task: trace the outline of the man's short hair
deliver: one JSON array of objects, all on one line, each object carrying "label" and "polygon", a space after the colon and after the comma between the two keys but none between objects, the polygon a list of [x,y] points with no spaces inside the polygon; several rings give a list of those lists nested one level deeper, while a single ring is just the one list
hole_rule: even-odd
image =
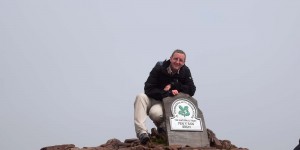
[{"label": "man's short hair", "polygon": [[171,56],[172,58],[174,54],[177,53],[184,54],[185,58],[186,61],[186,55],[184,51],[179,49],[175,49],[177,50],[174,50]]},{"label": "man's short hair", "polygon": [[183,50],[177,49],[175,50],[174,50],[171,56],[171,57],[176,53],[184,54],[186,56],[185,52]]}]

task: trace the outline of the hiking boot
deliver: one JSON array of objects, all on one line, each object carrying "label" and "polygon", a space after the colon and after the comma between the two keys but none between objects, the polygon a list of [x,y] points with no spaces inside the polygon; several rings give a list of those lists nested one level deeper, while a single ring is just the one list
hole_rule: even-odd
[{"label": "hiking boot", "polygon": [[142,133],[139,137],[139,139],[142,145],[144,145],[148,143],[150,139],[147,133]]}]

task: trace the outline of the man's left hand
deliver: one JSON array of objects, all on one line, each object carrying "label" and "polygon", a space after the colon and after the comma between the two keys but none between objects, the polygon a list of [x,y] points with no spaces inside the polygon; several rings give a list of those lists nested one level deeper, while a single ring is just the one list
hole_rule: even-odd
[{"label": "man's left hand", "polygon": [[179,93],[178,90],[173,90],[171,91],[174,96],[178,94]]}]

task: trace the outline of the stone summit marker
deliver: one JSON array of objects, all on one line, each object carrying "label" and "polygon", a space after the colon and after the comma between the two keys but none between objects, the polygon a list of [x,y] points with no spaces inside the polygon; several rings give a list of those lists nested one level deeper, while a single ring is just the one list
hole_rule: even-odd
[{"label": "stone summit marker", "polygon": [[198,107],[197,102],[194,98],[186,94],[180,93],[173,97],[167,97],[163,99],[164,111],[168,143],[168,145],[180,145],[184,146],[188,145],[194,147],[209,147],[209,143],[208,136],[205,124],[203,115],[201,111]]}]

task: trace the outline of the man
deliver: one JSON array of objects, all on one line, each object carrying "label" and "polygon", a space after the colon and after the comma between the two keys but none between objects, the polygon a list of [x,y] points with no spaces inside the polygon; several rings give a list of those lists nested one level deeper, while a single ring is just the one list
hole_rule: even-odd
[{"label": "man", "polygon": [[177,49],[172,54],[169,60],[166,60],[162,62],[157,62],[155,66],[152,70],[147,80],[146,80],[144,88],[145,94],[143,93],[137,95],[134,104],[134,121],[136,134],[142,144],[146,144],[150,140],[147,128],[145,123],[148,115],[157,127],[158,132],[163,132],[164,130],[163,114],[162,99],[169,96],[174,96],[181,92],[188,94],[191,96],[193,96],[196,90],[189,68],[185,64],[186,59],[186,55],[184,51]]}]

